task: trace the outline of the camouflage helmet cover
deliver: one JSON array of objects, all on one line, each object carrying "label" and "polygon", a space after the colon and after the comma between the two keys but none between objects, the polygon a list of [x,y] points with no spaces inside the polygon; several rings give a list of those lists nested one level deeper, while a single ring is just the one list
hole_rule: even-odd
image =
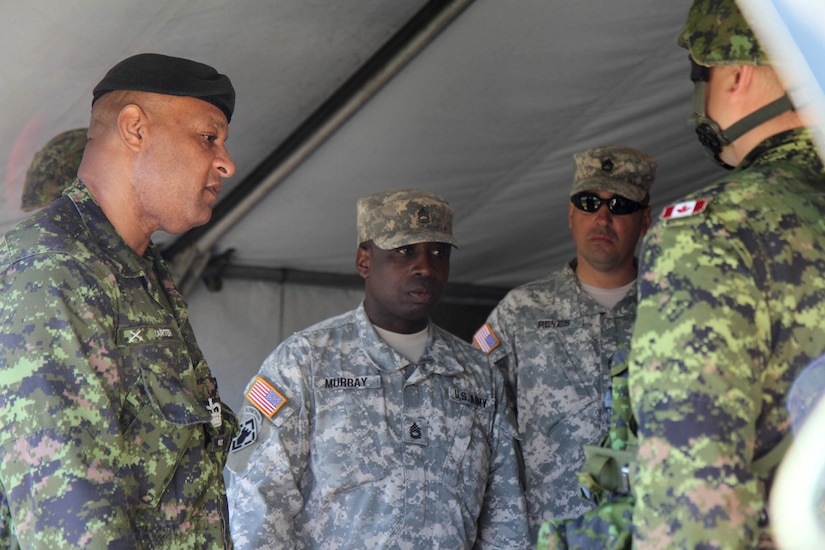
[{"label": "camouflage helmet cover", "polygon": [[35,154],[27,172],[21,199],[21,210],[28,211],[45,206],[60,196],[63,190],[75,180],[87,141],[87,128],[80,128],[63,132],[54,137],[40,150]]},{"label": "camouflage helmet cover", "polygon": [[695,62],[706,67],[725,65],[771,65],[770,61],[747,21],[734,0],[693,0],[682,33],[677,40],[678,45],[687,49]]}]

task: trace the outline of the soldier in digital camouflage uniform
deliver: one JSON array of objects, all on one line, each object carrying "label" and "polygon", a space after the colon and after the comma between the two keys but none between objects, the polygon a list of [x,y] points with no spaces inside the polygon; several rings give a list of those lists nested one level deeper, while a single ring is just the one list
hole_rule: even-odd
[{"label": "soldier in digital camouflage uniform", "polygon": [[605,411],[605,398],[609,383],[609,360],[619,344],[629,344],[636,308],[636,244],[650,223],[649,192],[655,177],[656,160],[640,151],[622,145],[590,148],[573,156],[574,180],[568,214],[569,223],[576,247],[576,258],[561,270],[512,290],[492,312],[484,326],[475,334],[474,342],[488,353],[489,362],[503,371],[515,403],[526,472],[526,491],[532,541],[544,520],[576,515],[593,506],[581,497],[576,474],[584,464],[583,444],[598,444],[607,432],[608,423]]},{"label": "soldier in digital camouflage uniform", "polygon": [[45,206],[61,195],[62,191],[74,182],[77,176],[77,171],[81,162],[87,139],[87,128],[80,128],[62,132],[54,137],[39,151],[35,155],[27,172],[21,200],[21,210],[27,212]]},{"label": "soldier in digital camouflage uniform", "polygon": [[[773,547],[765,506],[776,468],[756,472],[755,464],[778,446],[791,427],[785,400],[795,376],[825,351],[825,170],[801,117],[793,110],[767,57],[733,0],[695,0],[678,43],[689,51],[695,85],[694,108],[698,134],[713,158],[734,170],[719,181],[665,209],[646,237],[640,261],[640,298],[630,360],[630,392],[639,431],[638,468],[632,488],[637,503],[634,512],[634,545],[639,548],[742,548]],[[733,126],[753,112],[755,117]]]},{"label": "soldier in digital camouflage uniform", "polygon": [[228,78],[207,65],[149,53],[125,59],[110,70],[94,90],[89,140],[79,172],[79,180],[48,206],[10,230],[0,242],[0,546],[12,545],[15,537],[22,548],[229,548],[228,511],[222,474],[229,443],[238,423],[220,399],[215,382],[193,336],[186,305],[150,237],[156,229],[177,232],[208,220],[223,177],[231,176],[235,168],[224,146],[235,93]]},{"label": "soldier in digital camouflage uniform", "polygon": [[467,549],[472,548],[506,549],[529,548],[524,500],[519,475],[515,427],[500,374],[487,368],[482,352],[430,322],[427,315],[440,297],[448,277],[451,246],[458,246],[451,233],[453,209],[440,197],[420,190],[393,190],[374,194],[357,201],[358,243],[356,266],[365,283],[365,299],[357,309],[321,322],[289,337],[272,352],[248,386],[239,436],[233,441],[228,463],[231,524],[237,548]]}]

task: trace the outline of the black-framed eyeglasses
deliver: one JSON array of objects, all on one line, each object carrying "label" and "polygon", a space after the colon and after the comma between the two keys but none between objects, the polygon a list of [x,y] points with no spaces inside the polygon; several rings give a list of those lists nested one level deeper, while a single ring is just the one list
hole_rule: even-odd
[{"label": "black-framed eyeglasses", "polygon": [[646,207],[646,203],[639,202],[617,195],[607,199],[603,199],[591,192],[584,192],[571,196],[571,203],[578,209],[588,213],[597,213],[603,204],[607,205],[609,212],[614,215],[628,215]]}]

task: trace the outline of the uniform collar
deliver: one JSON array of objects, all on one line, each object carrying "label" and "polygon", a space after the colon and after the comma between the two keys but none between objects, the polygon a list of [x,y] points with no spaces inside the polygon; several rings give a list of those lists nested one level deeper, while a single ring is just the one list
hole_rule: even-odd
[{"label": "uniform collar", "polygon": [[64,194],[74,205],[89,233],[90,238],[96,241],[101,250],[116,267],[123,277],[137,277],[145,275],[147,271],[151,270],[154,262],[161,258],[154,244],[150,242],[146,252],[142,257],[129,247],[110,222],[89,190],[82,181],[78,180],[76,184],[66,190]]},{"label": "uniform collar", "polygon": [[[393,350],[378,334],[367,316],[363,301],[354,312],[357,327],[365,352],[378,369],[385,372],[396,372],[408,365],[409,361]],[[455,359],[455,355],[443,336],[441,329],[430,322],[427,343],[424,353],[417,364],[423,372],[444,375],[455,375],[464,371],[464,367]]]},{"label": "uniform collar", "polygon": [[811,166],[815,172],[825,173],[822,160],[818,155],[814,144],[811,130],[805,127],[800,127],[776,134],[764,140],[751,150],[735,169],[732,174],[745,170],[754,165],[782,161],[790,161],[803,166]]},{"label": "uniform collar", "polygon": [[[564,290],[558,289],[556,294],[564,295],[569,293],[575,295],[578,303],[574,310],[584,313],[592,313],[610,311],[620,311],[625,303],[636,303],[637,285],[633,285],[627,293],[614,307],[609,310],[590,297],[584,290],[581,285],[575,272],[577,264],[577,259],[573,258],[565,267],[565,273],[570,288]],[[638,274],[638,260],[634,257],[634,265]]]}]

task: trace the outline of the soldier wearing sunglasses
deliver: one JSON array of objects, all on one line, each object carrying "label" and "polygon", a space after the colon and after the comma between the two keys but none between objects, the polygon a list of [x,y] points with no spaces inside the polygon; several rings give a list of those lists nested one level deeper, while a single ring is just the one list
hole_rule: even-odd
[{"label": "soldier wearing sunglasses", "polygon": [[526,472],[526,490],[531,536],[534,542],[541,523],[550,518],[575,516],[589,509],[592,504],[581,498],[577,475],[586,461],[582,444],[596,445],[605,436],[608,425],[606,397],[609,389],[609,360],[620,344],[629,344],[636,313],[636,245],[650,224],[649,191],[654,180],[657,160],[630,147],[607,146],[588,149],[573,156],[574,177],[568,214],[569,225],[576,248],[576,258],[558,272],[510,291],[473,338],[477,346],[487,352],[490,363],[503,371],[517,412]]}]

